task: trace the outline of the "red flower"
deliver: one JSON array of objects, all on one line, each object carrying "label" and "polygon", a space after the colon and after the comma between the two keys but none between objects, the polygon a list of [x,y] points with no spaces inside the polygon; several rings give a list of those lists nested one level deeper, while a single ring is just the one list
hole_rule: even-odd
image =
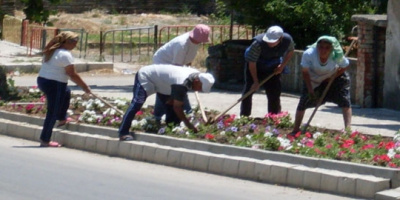
[{"label": "red flower", "polygon": [[398,166],[394,163],[392,162],[390,162],[388,163],[390,167],[394,168]]},{"label": "red flower", "polygon": [[322,151],[317,148],[314,149],[314,150],[317,154],[324,155],[325,155],[325,152]]},{"label": "red flower", "polygon": [[367,144],[363,146],[362,149],[363,150],[365,150],[370,149],[375,147],[374,144]]},{"label": "red flower", "polygon": [[343,144],[342,143],[341,148],[347,148],[351,147],[354,143],[354,140],[350,139],[346,140],[345,140]]},{"label": "red flower", "polygon": [[331,144],[327,144],[326,147],[327,149],[331,149],[333,145]]},{"label": "red flower", "polygon": [[355,136],[359,135],[359,132],[358,131],[354,131],[350,136],[352,138],[357,137]]},{"label": "red flower", "polygon": [[352,153],[356,153],[356,150],[352,148],[353,149],[350,149],[351,154]]},{"label": "red flower", "polygon": [[385,142],[381,141],[378,146],[378,148],[383,148],[385,146]]},{"label": "red flower", "polygon": [[138,116],[145,114],[142,112],[144,111],[139,110],[136,114]]},{"label": "red flower", "polygon": [[216,137],[215,136],[209,133],[208,133],[206,134],[205,135],[205,139],[212,140]]},{"label": "red flower", "polygon": [[395,154],[394,157],[394,158],[399,159],[400,159],[400,155],[399,154]]},{"label": "red flower", "polygon": [[310,132],[306,132],[305,135],[307,138],[311,138],[312,136]]},{"label": "red flower", "polygon": [[360,138],[364,141],[366,141],[368,138],[364,135],[360,134]]},{"label": "red flower", "polygon": [[300,137],[301,133],[301,131],[299,131],[295,134],[295,138],[296,138]]},{"label": "red flower", "polygon": [[394,148],[395,144],[393,141],[389,141],[391,142],[386,143],[385,148],[387,150]]},{"label": "red flower", "polygon": [[390,162],[392,160],[385,154],[381,155],[375,155],[373,159],[375,162],[384,162],[382,163],[386,162]]}]

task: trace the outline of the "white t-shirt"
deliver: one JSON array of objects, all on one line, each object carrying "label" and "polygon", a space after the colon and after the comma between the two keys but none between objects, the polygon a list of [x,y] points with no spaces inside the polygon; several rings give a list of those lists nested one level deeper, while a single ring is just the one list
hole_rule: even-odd
[{"label": "white t-shirt", "polygon": [[43,62],[41,68],[39,72],[39,76],[46,79],[55,80],[60,82],[67,83],[69,78],[65,71],[65,67],[69,66],[69,65],[73,64],[74,60],[74,59],[70,51],[63,49],[56,49],[54,53],[50,60],[46,62]]},{"label": "white t-shirt", "polygon": [[157,50],[153,57],[153,64],[170,64],[182,66],[192,62],[196,56],[198,48],[199,48],[199,44],[195,44],[190,40],[189,36],[189,32],[188,32],[176,37],[161,47]]},{"label": "white t-shirt", "polygon": [[344,68],[348,66],[349,65],[349,61],[347,58],[343,57],[342,61],[340,63],[336,63],[332,58],[329,58],[327,62],[323,66],[320,62],[318,51],[316,48],[309,48],[304,52],[302,57],[301,64],[302,68],[308,68],[313,89],[314,89],[320,85],[322,81],[330,77],[335,73],[335,69],[338,67]]},{"label": "white t-shirt", "polygon": [[141,68],[138,72],[138,79],[140,83],[147,93],[148,97],[156,92],[166,95],[171,95],[171,85],[176,84],[183,84],[185,80],[189,77],[190,74],[195,73],[201,73],[196,69],[188,67],[181,67],[173,65],[164,64],[160,65],[159,63],[158,65],[152,64],[154,65],[149,65]]}]

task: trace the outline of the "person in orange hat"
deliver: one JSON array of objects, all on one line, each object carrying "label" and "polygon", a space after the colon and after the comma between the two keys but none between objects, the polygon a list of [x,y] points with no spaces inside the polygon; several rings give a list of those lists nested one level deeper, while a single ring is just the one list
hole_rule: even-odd
[{"label": "person in orange hat", "polygon": [[[153,57],[153,64],[167,64],[179,66],[190,66],[196,56],[199,47],[201,43],[207,43],[209,40],[210,27],[206,25],[202,24],[198,24],[190,31],[176,37],[170,41],[159,48],[156,52]],[[160,100],[159,95],[157,95],[156,98],[154,114],[156,121],[160,121],[162,116],[165,114],[165,108]],[[189,100],[186,98],[184,101],[184,109],[186,113],[190,113],[192,109],[191,108]]]}]

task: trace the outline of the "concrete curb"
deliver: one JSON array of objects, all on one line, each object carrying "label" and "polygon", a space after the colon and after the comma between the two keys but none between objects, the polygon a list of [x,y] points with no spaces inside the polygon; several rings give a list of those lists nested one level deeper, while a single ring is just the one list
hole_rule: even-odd
[{"label": "concrete curb", "polygon": [[[115,65],[111,62],[79,62],[75,63],[75,68],[77,72],[84,72],[92,70],[101,69],[109,69],[113,70],[114,66]],[[21,72],[28,73],[38,72],[41,67],[41,63],[21,63],[19,64],[1,64],[1,66],[5,67],[6,71],[8,72],[13,71],[17,69]]]},{"label": "concrete curb", "polygon": [[[127,142],[120,142],[116,137],[116,129],[82,124],[69,124],[63,129],[54,129],[54,139],[68,147],[107,155],[183,168],[269,183],[286,185],[318,191],[365,198],[374,198],[375,194],[384,200],[383,195],[388,195],[384,192],[393,186],[393,179],[398,179],[398,170],[357,165],[353,166],[350,164],[342,166],[343,162],[335,162],[328,164],[329,160],[317,159],[307,159],[307,157],[274,152],[263,151],[199,141],[194,141],[149,134],[137,134],[137,141]],[[0,132],[7,135],[32,140],[38,141],[40,134],[43,119],[20,114],[0,111]],[[326,166],[317,163],[324,160]],[[346,173],[347,167],[354,167]],[[358,169],[365,166],[365,169]],[[375,172],[368,174],[365,172]],[[291,158],[292,162],[288,162]]]}]

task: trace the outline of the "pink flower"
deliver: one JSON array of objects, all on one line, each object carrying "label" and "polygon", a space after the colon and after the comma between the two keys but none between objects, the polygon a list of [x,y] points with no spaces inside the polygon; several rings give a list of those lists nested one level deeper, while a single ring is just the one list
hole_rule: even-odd
[{"label": "pink flower", "polygon": [[351,154],[352,153],[356,153],[356,150],[352,148],[353,149],[350,149]]},{"label": "pink flower", "polygon": [[209,133],[205,134],[205,139],[212,140],[215,138],[214,135],[213,135]]},{"label": "pink flower", "polygon": [[392,160],[385,154],[381,155],[375,155],[373,159],[375,162],[382,163],[389,162]]},{"label": "pink flower", "polygon": [[333,145],[332,144],[328,144],[325,146],[327,149],[331,149]]},{"label": "pink flower", "polygon": [[339,154],[336,156],[341,157],[343,156],[344,153],[345,155],[345,151],[341,151],[337,153]]},{"label": "pink flower", "polygon": [[312,140],[308,140],[305,144],[306,146],[312,148],[314,145],[314,141]]},{"label": "pink flower", "polygon": [[40,98],[40,102],[45,102],[46,100],[46,98],[43,94]]},{"label": "pink flower", "polygon": [[307,138],[311,138],[312,136],[310,132],[306,132],[305,135]]},{"label": "pink flower", "polygon": [[395,154],[394,158],[399,159],[400,159],[400,155],[399,154]]},{"label": "pink flower", "polygon": [[32,110],[35,106],[34,104],[28,104],[25,108],[26,112],[31,112]]}]

